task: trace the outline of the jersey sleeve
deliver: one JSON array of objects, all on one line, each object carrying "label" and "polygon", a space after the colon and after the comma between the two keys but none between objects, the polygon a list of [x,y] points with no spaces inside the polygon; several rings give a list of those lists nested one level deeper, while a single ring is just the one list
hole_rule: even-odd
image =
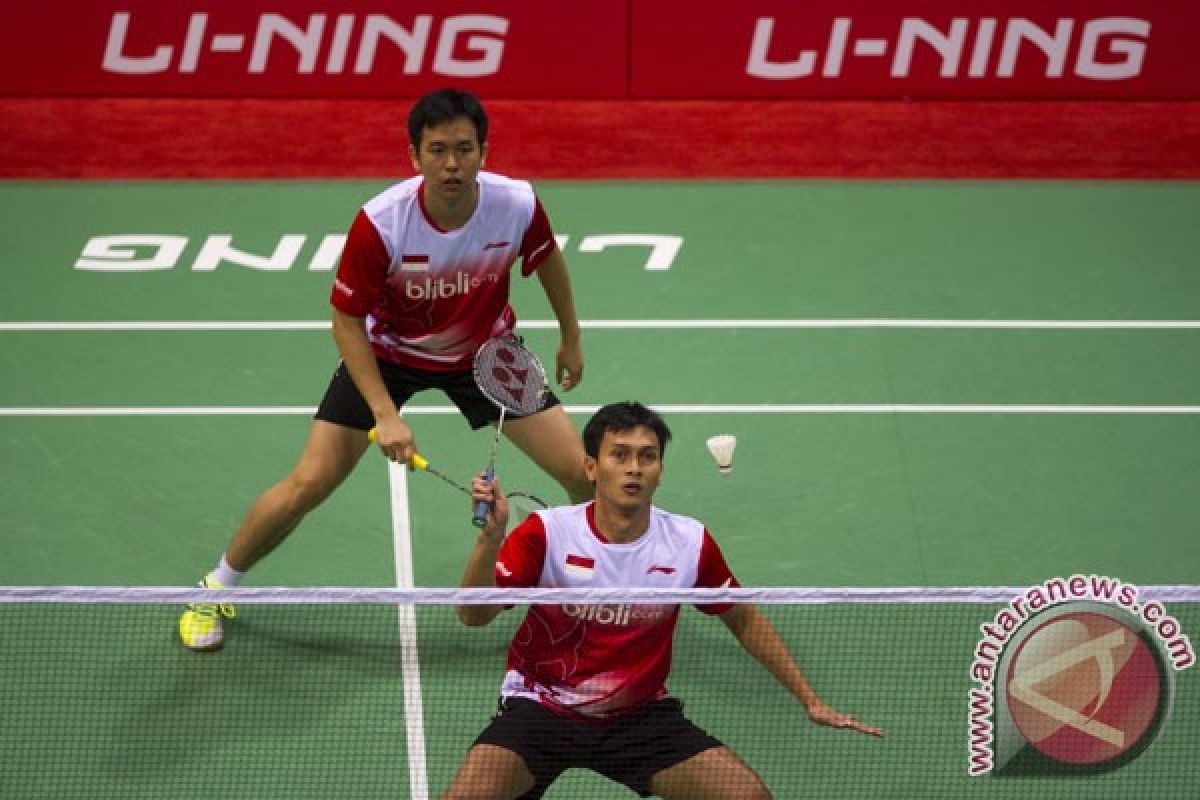
[{"label": "jersey sleeve", "polygon": [[[728,566],[722,552],[714,539],[706,528],[699,558],[696,584],[696,588],[739,588],[740,584]],[[706,614],[722,614],[732,608],[733,603],[714,603],[712,604],[697,604],[697,609]]]},{"label": "jersey sleeve", "polygon": [[501,547],[497,557],[495,572],[495,582],[497,587],[506,588],[519,588],[536,587],[541,577],[546,551],[546,531],[540,516],[534,513],[512,530]]},{"label": "jersey sleeve", "polygon": [[366,316],[378,305],[385,283],[390,263],[390,256],[379,232],[365,212],[360,210],[351,226],[336,275],[330,299],[331,305],[344,313],[358,317]]},{"label": "jersey sleeve", "polygon": [[557,245],[549,219],[539,199],[535,198],[535,208],[529,225],[521,242],[519,254],[523,259],[522,270],[522,275],[526,277],[533,273],[547,256],[553,252]]}]

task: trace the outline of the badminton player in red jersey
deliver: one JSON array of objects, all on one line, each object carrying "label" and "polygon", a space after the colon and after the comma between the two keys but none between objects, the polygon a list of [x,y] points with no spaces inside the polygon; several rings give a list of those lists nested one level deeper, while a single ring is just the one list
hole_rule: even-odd
[{"label": "badminton player in red jersey", "polygon": [[[418,175],[392,186],[365,203],[352,223],[331,294],[333,335],[342,358],[318,409],[304,449],[291,473],[263,493],[252,505],[217,566],[200,584],[217,588],[238,585],[244,573],[275,547],[348,476],[368,447],[368,432],[374,427],[379,446],[389,459],[406,464],[417,450],[413,430],[399,412],[414,392],[439,388],[452,399],[473,429],[496,423],[500,411],[477,389],[472,374],[473,356],[484,340],[513,331],[517,321],[509,302],[510,271],[519,260],[521,277],[537,276],[560,327],[555,376],[564,390],[574,389],[584,374],[580,334],[567,268],[547,216],[530,184],[482,170],[487,150],[488,119],[477,97],[447,88],[417,100],[408,117],[411,162]],[[575,503],[590,495],[580,436],[552,393],[544,410],[529,416],[505,419],[506,436],[560,484]],[[213,650],[223,643],[222,617],[234,615],[229,605],[194,604],[185,611],[178,626],[184,645],[195,650]]]},{"label": "badminton player in red jersey", "polygon": [[[532,605],[509,647],[499,711],[469,751],[443,800],[536,800],[565,768],[589,768],[641,794],[681,800],[758,800],[772,796],[757,774],[726,746],[690,722],[665,688],[678,605],[619,604],[594,606]],[[474,482],[474,499],[495,504],[468,560],[461,584],[466,587],[641,587],[682,588],[739,586],[717,545],[701,522],[660,509],[651,503],[662,473],[662,455],[671,433],[658,414],[637,403],[617,403],[601,408],[584,427],[585,469],[595,488],[592,502],[535,512],[504,538],[508,507],[500,488],[479,478]],[[801,702],[814,723],[882,736],[882,731],[826,705],[811,688],[774,626],[752,605],[724,603],[698,606],[703,613],[718,616],[744,648]],[[458,606],[459,617],[469,626],[486,625],[502,611],[502,605]]]}]

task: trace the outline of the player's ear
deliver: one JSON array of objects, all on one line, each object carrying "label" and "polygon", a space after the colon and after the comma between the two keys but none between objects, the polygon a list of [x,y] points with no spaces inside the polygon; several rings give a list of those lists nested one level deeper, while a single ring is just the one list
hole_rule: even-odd
[{"label": "player's ear", "polygon": [[411,143],[409,149],[410,160],[412,166],[415,171],[420,172],[420,167],[417,150]]},{"label": "player's ear", "polygon": [[484,166],[488,152],[488,146],[486,142],[481,145],[481,154],[480,167]]},{"label": "player's ear", "polygon": [[589,455],[585,455],[584,464],[586,477],[590,482],[595,483],[596,477],[596,471],[597,463],[595,459]]}]

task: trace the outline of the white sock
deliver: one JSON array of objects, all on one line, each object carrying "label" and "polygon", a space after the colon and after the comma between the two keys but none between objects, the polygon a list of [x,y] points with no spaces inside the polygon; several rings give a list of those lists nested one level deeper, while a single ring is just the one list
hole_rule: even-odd
[{"label": "white sock", "polygon": [[235,588],[240,585],[246,573],[235,570],[228,563],[223,553],[218,566],[207,576],[222,586],[228,588]]}]

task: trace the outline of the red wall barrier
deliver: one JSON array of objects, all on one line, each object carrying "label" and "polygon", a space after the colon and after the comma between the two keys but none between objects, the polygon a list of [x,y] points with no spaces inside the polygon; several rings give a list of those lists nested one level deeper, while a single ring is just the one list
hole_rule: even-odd
[{"label": "red wall barrier", "polygon": [[1200,28],[1200,5],[1183,0],[723,0],[157,0],[16,0],[0,13],[0,96],[410,97],[444,85],[461,85],[491,99],[996,98],[1200,99],[1200,62],[1191,39]]}]

